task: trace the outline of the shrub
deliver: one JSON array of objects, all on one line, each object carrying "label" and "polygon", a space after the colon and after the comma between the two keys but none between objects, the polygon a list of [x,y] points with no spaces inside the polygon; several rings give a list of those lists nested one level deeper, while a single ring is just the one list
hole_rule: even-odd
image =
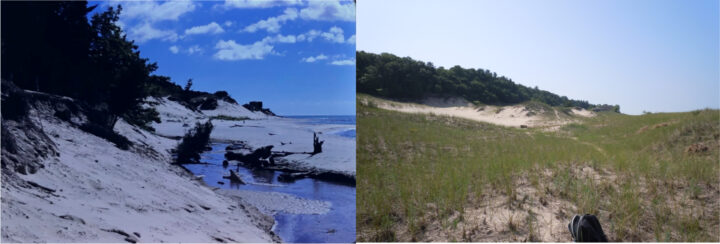
[{"label": "shrub", "polygon": [[138,126],[145,130],[153,132],[156,130],[148,124],[152,122],[161,123],[161,118],[160,120],[159,113],[153,108],[140,108],[130,113],[125,113],[124,119],[130,124]]},{"label": "shrub", "polygon": [[572,111],[571,108],[567,107],[563,107],[559,109],[561,110],[560,111],[565,114],[567,115],[571,115]]},{"label": "shrub", "polygon": [[132,144],[126,137],[117,133],[113,130],[111,128],[105,127],[95,123],[88,122],[78,127],[82,130],[86,132],[107,140],[115,144],[119,148],[123,150],[128,150],[130,145]]},{"label": "shrub", "polygon": [[217,116],[213,116],[209,118],[214,119],[221,120],[238,121],[249,120],[250,118],[246,116],[235,117],[224,115],[219,115]]},{"label": "shrub", "polygon": [[8,120],[19,120],[23,119],[27,117],[27,111],[29,111],[28,103],[24,94],[15,84],[10,81],[3,79],[2,82],[2,89],[3,93],[2,98],[2,103],[1,110],[2,118]]},{"label": "shrub", "polygon": [[199,106],[200,110],[213,110],[217,108],[218,106],[218,104],[217,99],[216,99],[213,97],[209,97],[203,101]]},{"label": "shrub", "polygon": [[232,98],[226,91],[218,91],[214,93],[214,96],[218,99],[220,99],[233,104],[237,104],[237,101]]},{"label": "shrub", "polygon": [[206,147],[209,142],[209,138],[213,128],[211,121],[208,121],[204,123],[196,123],[195,128],[191,129],[183,138],[181,142],[177,148],[177,155],[176,162],[177,164],[194,163],[198,163],[200,158],[199,153],[203,151]]}]

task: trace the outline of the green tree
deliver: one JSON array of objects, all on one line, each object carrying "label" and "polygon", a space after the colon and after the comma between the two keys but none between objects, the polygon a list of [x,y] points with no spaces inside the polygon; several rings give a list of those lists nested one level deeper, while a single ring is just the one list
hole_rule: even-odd
[{"label": "green tree", "polygon": [[90,51],[90,60],[95,72],[93,78],[96,78],[89,85],[95,92],[87,95],[87,100],[94,101],[101,104],[106,104],[110,114],[108,119],[99,121],[109,127],[113,126],[118,117],[133,111],[140,110],[139,104],[146,95],[145,85],[150,82],[150,74],[157,69],[156,63],[149,63],[147,59],[141,57],[137,47],[133,41],[127,40],[122,30],[117,24],[122,7],[118,6],[117,8],[110,7],[107,11],[92,16],[91,24],[94,34]]}]

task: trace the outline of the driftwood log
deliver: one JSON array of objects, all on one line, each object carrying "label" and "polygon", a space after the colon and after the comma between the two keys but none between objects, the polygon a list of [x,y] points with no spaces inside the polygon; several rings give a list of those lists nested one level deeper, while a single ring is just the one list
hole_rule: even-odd
[{"label": "driftwood log", "polygon": [[265,167],[272,163],[267,160],[272,156],[272,151],[273,145],[262,147],[255,150],[249,154],[235,153],[230,151],[226,152],[225,157],[228,160],[235,160],[240,161],[251,167]]},{"label": "driftwood log", "polygon": [[223,176],[223,178],[229,179],[232,183],[236,183],[245,184],[240,177],[235,171],[231,170],[228,171],[230,171],[230,175],[228,176]]},{"label": "driftwood log", "polygon": [[322,152],[322,145],[324,142],[325,141],[320,141],[319,138],[315,132],[313,134],[313,150],[312,155],[314,155]]}]

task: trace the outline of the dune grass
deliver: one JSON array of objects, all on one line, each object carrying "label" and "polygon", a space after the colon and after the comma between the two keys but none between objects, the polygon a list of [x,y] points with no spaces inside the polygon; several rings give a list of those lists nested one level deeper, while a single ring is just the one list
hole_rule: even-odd
[{"label": "dune grass", "polygon": [[211,116],[210,119],[222,120],[233,121],[240,121],[249,120],[250,118],[246,116],[235,117],[231,116],[223,115],[219,115],[215,116]]},{"label": "dune grass", "polygon": [[[429,227],[425,217],[430,215],[443,221],[460,213],[460,218],[453,217],[452,221],[462,221],[462,212],[491,192],[500,192],[512,202],[519,198],[516,188],[518,180],[527,180],[546,197],[558,197],[573,203],[576,213],[595,213],[604,219],[603,225],[613,241],[719,241],[717,228],[720,215],[718,203],[718,148],[720,113],[716,109],[685,113],[665,113],[631,116],[604,112],[593,118],[578,118],[579,122],[567,125],[554,133],[535,129],[520,129],[503,127],[456,118],[431,115],[409,114],[384,110],[359,101],[369,96],[359,95],[357,104],[358,128],[357,161],[358,175],[357,204],[359,241],[409,241]],[[614,176],[613,181],[579,177],[576,169],[588,166]],[[533,221],[515,219],[508,227],[523,221],[528,230],[511,232],[533,236]],[[695,143],[701,143],[710,149],[697,153],[686,153],[686,148]],[[447,223],[441,228],[453,228],[453,223]]]}]

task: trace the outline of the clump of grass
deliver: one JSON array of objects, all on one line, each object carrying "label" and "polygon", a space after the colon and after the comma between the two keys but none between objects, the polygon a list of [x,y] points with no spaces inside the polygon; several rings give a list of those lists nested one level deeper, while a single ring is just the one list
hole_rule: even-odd
[{"label": "clump of grass", "polygon": [[527,230],[528,234],[527,241],[532,242],[539,242],[541,241],[538,235],[537,231],[535,227],[535,223],[537,220],[535,213],[534,213],[530,210],[528,210],[528,214],[526,218],[527,226]]},{"label": "clump of grass", "polygon": [[548,112],[552,111],[552,107],[548,105],[545,103],[537,101],[530,101],[525,103],[525,109],[534,112]]},{"label": "clump of grass", "polygon": [[588,127],[585,125],[577,123],[570,123],[560,128],[563,129],[561,130],[577,133],[588,130]]},{"label": "clump of grass", "polygon": [[184,136],[181,142],[178,146],[176,150],[177,154],[176,159],[176,164],[199,163],[200,156],[200,152],[205,150],[209,142],[210,133],[212,132],[213,128],[211,121],[208,121],[204,123],[196,123],[195,127],[187,132]]},{"label": "clump of grass", "polygon": [[136,125],[145,130],[153,132],[156,130],[150,125],[151,122],[160,123],[162,122],[156,109],[152,107],[148,108],[139,108],[134,111],[127,113],[123,116],[126,121],[130,124]]},{"label": "clump of grass", "polygon": [[570,116],[572,112],[571,108],[569,107],[560,107],[559,110],[564,114]]},{"label": "clump of grass", "polygon": [[616,240],[640,241],[638,224],[643,213],[638,193],[635,187],[633,187],[631,183],[624,183],[622,186],[620,191],[610,196],[612,208],[610,210],[612,213],[614,219],[612,221]]},{"label": "clump of grass", "polygon": [[218,116],[214,116],[210,117],[210,119],[219,120],[236,121],[240,121],[249,120],[250,118],[246,116],[235,117],[231,116],[223,115],[216,115]]},{"label": "clump of grass", "polygon": [[120,149],[127,150],[134,144],[124,136],[116,132],[111,128],[97,124],[98,123],[87,122],[78,127],[86,132],[107,140],[114,144]]},{"label": "clump of grass", "polygon": [[682,240],[690,242],[701,241],[706,241],[712,239],[705,236],[703,229],[703,224],[700,219],[694,216],[690,215],[682,216],[678,221],[678,225],[680,228],[679,234],[680,234]]},{"label": "clump of grass", "polygon": [[667,237],[668,232],[666,232],[664,227],[666,223],[670,222],[672,215],[670,208],[665,204],[661,197],[657,196],[653,200],[650,206],[652,211],[652,220],[654,223],[653,229],[653,233],[655,237],[655,241],[671,241],[668,239],[662,239]]},{"label": "clump of grass", "polygon": [[514,215],[510,215],[510,216],[507,223],[507,227],[509,231],[513,233],[517,233],[519,229],[518,223],[514,221]]}]

